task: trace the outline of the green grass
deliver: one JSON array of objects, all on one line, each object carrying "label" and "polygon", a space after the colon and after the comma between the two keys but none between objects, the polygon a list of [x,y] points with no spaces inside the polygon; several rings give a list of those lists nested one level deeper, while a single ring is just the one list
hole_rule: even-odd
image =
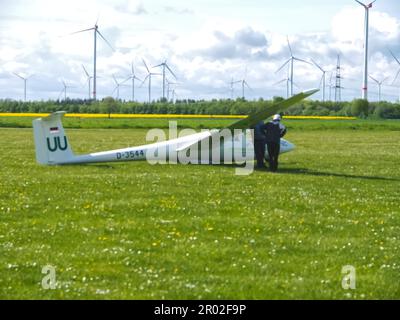
[{"label": "green grass", "polygon": [[[32,133],[30,129],[0,129],[0,299],[59,299],[103,299],[332,299],[400,299],[400,293],[400,174],[399,165],[400,153],[398,123],[392,122],[378,130],[356,130],[338,125],[338,130],[323,130],[315,127],[315,122],[297,124],[287,121],[293,129],[286,137],[298,147],[295,151],[281,156],[281,171],[277,174],[258,171],[249,176],[236,176],[233,166],[150,165],[142,162],[47,167],[35,164]],[[145,143],[145,129],[69,129],[68,133],[75,153],[97,151]],[[341,268],[352,264],[357,270],[357,289],[349,291],[341,289]],[[42,269],[46,264],[56,267],[58,285],[56,290],[41,289]],[[363,122],[367,128],[374,122]]]}]

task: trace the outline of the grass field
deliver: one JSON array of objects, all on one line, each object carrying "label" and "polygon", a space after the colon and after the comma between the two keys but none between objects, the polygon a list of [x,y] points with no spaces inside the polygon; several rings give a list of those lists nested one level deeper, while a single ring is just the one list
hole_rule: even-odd
[{"label": "grass field", "polygon": [[[281,171],[277,174],[258,171],[249,176],[236,176],[233,166],[150,165],[145,162],[46,167],[35,164],[32,130],[28,128],[0,128],[0,299],[60,299],[118,299],[400,299],[400,293],[400,122],[373,122],[357,120],[353,122],[287,121],[289,129],[287,139],[297,145],[296,151],[281,156]],[[104,150],[145,143],[146,122],[125,125],[127,120],[110,120],[106,123],[89,120],[82,126],[88,129],[68,129],[70,140],[75,153]],[[42,290],[42,266],[55,266],[58,286],[55,290]],[[342,290],[342,268],[345,264],[355,266],[357,274],[355,290]],[[223,119],[208,123],[182,120],[184,125],[195,128],[224,125]],[[137,127],[128,129],[100,129],[101,125],[113,127]],[[0,126],[7,126],[12,120],[0,119]]]}]

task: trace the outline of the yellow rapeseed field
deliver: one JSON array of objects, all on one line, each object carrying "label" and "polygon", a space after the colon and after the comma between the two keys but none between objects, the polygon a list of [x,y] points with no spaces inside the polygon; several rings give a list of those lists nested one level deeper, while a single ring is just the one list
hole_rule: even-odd
[{"label": "yellow rapeseed field", "polygon": [[[170,118],[177,119],[181,118],[186,119],[241,119],[247,117],[244,115],[205,115],[183,114],[109,114],[95,114],[73,113],[68,113],[64,116],[68,117],[87,118],[143,118],[151,118],[166,119]],[[331,116],[284,116],[285,119],[307,119],[330,120],[355,120],[357,117]],[[0,113],[0,117],[44,117],[50,114],[48,113]]]}]

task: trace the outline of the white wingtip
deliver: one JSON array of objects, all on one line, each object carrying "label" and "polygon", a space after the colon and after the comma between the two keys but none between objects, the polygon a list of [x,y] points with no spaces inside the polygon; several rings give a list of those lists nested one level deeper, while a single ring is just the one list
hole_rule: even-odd
[{"label": "white wingtip", "polygon": [[316,88],[312,89],[306,90],[302,92],[304,95],[309,96],[314,94],[320,90],[321,89]]}]

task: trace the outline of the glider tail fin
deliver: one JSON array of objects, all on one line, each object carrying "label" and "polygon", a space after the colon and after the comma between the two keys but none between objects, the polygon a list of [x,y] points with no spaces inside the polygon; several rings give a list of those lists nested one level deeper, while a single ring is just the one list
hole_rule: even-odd
[{"label": "glider tail fin", "polygon": [[46,117],[33,120],[34,139],[35,143],[36,157],[37,162],[41,164],[56,164],[67,163],[75,157],[72,151],[67,137],[64,130],[61,120],[65,113],[64,111],[59,111],[54,113],[53,113]]}]

